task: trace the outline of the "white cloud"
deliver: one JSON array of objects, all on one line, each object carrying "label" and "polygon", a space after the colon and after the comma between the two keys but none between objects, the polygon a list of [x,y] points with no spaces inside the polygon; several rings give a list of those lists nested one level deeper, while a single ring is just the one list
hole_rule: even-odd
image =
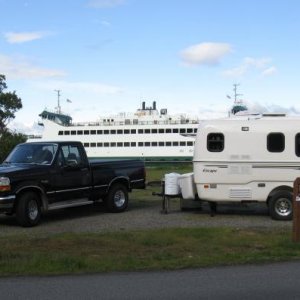
[{"label": "white cloud", "polygon": [[50,34],[50,32],[37,31],[35,32],[8,32],[4,33],[4,36],[8,43],[22,43],[40,39]]},{"label": "white cloud", "polygon": [[28,61],[21,59],[0,54],[0,74],[4,74],[10,79],[27,79],[40,78],[57,77],[61,77],[66,75],[64,71],[60,70],[43,68],[38,67],[33,65]]},{"label": "white cloud", "polygon": [[185,65],[191,66],[198,65],[215,65],[219,63],[223,57],[232,51],[231,45],[226,43],[217,43],[205,42],[207,43],[202,43],[191,46],[185,49],[181,53],[181,57]]},{"label": "white cloud", "polygon": [[123,0],[91,0],[88,2],[88,6],[95,8],[106,8],[113,7],[121,5],[126,1]]},{"label": "white cloud", "polygon": [[277,70],[275,67],[270,65],[272,61],[270,58],[259,58],[245,57],[240,65],[234,68],[230,69],[224,71],[223,74],[224,75],[228,77],[241,77],[252,71],[257,71],[263,76],[269,76],[274,74]]},{"label": "white cloud", "polygon": [[276,74],[277,72],[277,68],[273,66],[272,66],[268,68],[263,71],[261,75],[264,77],[270,76]]}]

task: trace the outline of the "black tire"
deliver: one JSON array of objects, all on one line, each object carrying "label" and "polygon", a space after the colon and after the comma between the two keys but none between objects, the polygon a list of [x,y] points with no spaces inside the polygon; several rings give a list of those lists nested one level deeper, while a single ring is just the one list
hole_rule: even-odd
[{"label": "black tire", "polygon": [[110,187],[109,191],[104,201],[107,209],[110,212],[117,213],[122,212],[126,210],[128,205],[128,190],[126,186],[122,184],[118,183],[116,183]]},{"label": "black tire", "polygon": [[27,192],[23,194],[22,194],[17,204],[16,211],[16,217],[19,224],[24,227],[31,227],[36,225],[39,223],[41,216],[41,212],[40,201],[39,197],[36,193],[32,192]]},{"label": "black tire", "polygon": [[270,216],[275,220],[291,220],[293,215],[293,205],[292,201],[293,197],[291,192],[287,191],[279,191],[272,196],[269,202],[269,208]]}]

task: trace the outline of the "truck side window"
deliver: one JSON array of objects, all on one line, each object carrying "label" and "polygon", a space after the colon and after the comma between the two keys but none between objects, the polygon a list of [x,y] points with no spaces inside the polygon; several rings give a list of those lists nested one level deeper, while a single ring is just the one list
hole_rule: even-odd
[{"label": "truck side window", "polygon": [[207,136],[207,150],[210,152],[222,152],[224,149],[224,135],[221,133],[209,133]]},{"label": "truck side window", "polygon": [[300,157],[300,133],[297,133],[295,137],[295,150],[296,156]]},{"label": "truck side window", "polygon": [[270,152],[283,152],[285,148],[285,137],[283,133],[269,133],[267,137],[267,150]]}]

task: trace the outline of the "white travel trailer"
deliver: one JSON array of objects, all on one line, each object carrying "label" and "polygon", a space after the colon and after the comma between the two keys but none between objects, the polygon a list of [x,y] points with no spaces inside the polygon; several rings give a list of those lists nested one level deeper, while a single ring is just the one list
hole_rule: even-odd
[{"label": "white travel trailer", "polygon": [[300,118],[287,116],[283,114],[236,116],[225,119],[204,121],[200,123],[195,144],[193,164],[194,172],[194,181],[199,199],[213,203],[224,202],[267,202],[271,217],[278,220],[288,220],[292,218],[292,199],[293,183],[296,178],[300,176]]}]

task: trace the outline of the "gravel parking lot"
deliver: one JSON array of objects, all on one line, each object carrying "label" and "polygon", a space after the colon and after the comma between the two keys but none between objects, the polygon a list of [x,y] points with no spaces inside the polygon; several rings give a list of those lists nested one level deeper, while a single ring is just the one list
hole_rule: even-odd
[{"label": "gravel parking lot", "polygon": [[210,227],[226,226],[240,228],[292,228],[292,221],[275,221],[270,218],[265,204],[253,204],[243,205],[239,204],[229,205],[219,205],[217,213],[214,217],[210,217],[210,211],[208,205],[204,204],[202,210],[194,210],[180,211],[179,199],[171,199],[169,214],[161,214],[161,198],[156,196],[152,196],[152,192],[155,188],[149,188],[146,193],[143,191],[136,191],[130,194],[130,202],[128,210],[126,212],[118,214],[107,213],[101,203],[85,206],[52,211],[43,215],[41,223],[37,226],[32,228],[23,228],[18,225],[14,217],[0,215],[0,236],[20,234],[43,236],[66,232],[102,232],[147,229],[161,228]]}]

